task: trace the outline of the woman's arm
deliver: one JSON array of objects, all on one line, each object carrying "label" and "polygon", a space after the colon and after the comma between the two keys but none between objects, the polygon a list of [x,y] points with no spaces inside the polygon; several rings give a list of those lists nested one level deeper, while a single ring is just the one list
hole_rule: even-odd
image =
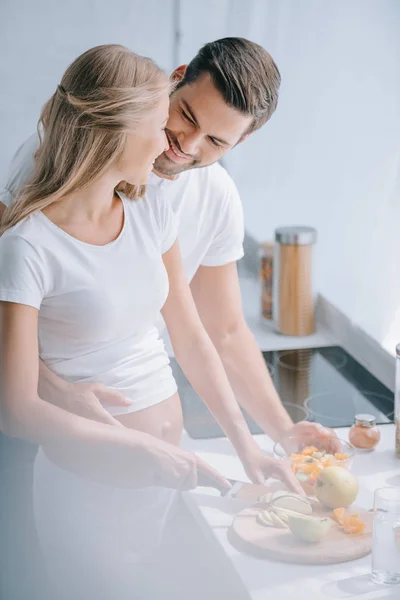
[{"label": "woman's arm", "polygon": [[196,391],[203,399],[234,446],[251,480],[258,483],[263,482],[265,476],[273,476],[285,481],[289,487],[302,494],[301,487],[286,464],[263,455],[250,433],[232,390],[218,354],[203,326],[197,312],[183,268],[178,244],[176,243],[162,256],[169,276],[170,290],[167,300],[162,310],[162,314],[167,326],[176,358]]},{"label": "woman's arm", "polygon": [[118,433],[112,428],[95,423],[91,424],[87,419],[73,415],[42,400],[38,395],[38,377],[39,369],[38,346],[38,311],[34,307],[8,302],[1,302],[1,364],[2,370],[1,383],[1,409],[0,416],[3,430],[9,436],[22,438],[37,444],[52,444],[74,439],[79,440],[83,438],[96,444],[118,439]]},{"label": "woman's arm", "polygon": [[1,371],[0,376],[0,428],[7,435],[24,439],[37,444],[54,446],[64,452],[73,451],[78,454],[88,470],[92,469],[104,481],[135,487],[154,485],[187,489],[196,486],[198,469],[222,488],[225,480],[195,456],[147,434],[134,430],[98,423],[70,413],[41,399],[38,394],[39,359],[38,354],[38,310],[30,306],[8,302],[0,302]]}]

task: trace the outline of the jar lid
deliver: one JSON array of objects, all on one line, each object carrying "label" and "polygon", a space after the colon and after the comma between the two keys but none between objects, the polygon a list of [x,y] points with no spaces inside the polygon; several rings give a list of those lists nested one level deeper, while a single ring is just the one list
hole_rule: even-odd
[{"label": "jar lid", "polygon": [[264,254],[273,254],[274,246],[274,242],[272,241],[264,241],[266,242],[261,243],[259,247],[259,253]]},{"label": "jar lid", "polygon": [[376,418],[374,415],[368,414],[359,414],[355,415],[354,423],[357,425],[364,427],[372,427],[376,425]]},{"label": "jar lid", "polygon": [[304,226],[291,226],[287,227],[280,227],[275,230],[275,240],[281,244],[286,245],[310,245],[316,242],[317,236],[317,232],[315,228]]}]

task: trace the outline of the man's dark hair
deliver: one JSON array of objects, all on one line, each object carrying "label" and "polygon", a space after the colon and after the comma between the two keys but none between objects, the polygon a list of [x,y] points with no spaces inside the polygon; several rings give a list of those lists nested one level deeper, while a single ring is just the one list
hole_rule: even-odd
[{"label": "man's dark hair", "polygon": [[227,105],[234,108],[244,115],[253,116],[253,121],[246,134],[255,131],[268,121],[276,109],[281,78],[278,68],[269,53],[261,46],[244,38],[228,37],[204,45],[188,66],[184,77],[177,87],[177,89],[186,84],[191,84],[206,73],[210,75],[215,86],[222,95]]}]

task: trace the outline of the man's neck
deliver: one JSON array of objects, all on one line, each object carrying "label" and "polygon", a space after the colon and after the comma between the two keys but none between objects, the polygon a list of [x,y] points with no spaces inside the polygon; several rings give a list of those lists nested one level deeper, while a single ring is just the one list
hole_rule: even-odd
[{"label": "man's neck", "polygon": [[179,174],[171,175],[167,175],[159,172],[154,168],[153,167],[152,171],[155,175],[161,178],[169,180],[173,180],[172,181],[178,178],[179,176]]}]

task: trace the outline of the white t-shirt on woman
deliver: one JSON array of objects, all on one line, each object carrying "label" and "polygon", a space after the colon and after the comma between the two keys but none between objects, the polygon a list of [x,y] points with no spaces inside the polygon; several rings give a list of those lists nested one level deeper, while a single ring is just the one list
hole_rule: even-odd
[{"label": "white t-shirt on woman", "polygon": [[[200,266],[213,267],[222,266],[240,259],[243,255],[244,224],[242,207],[239,195],[233,180],[222,166],[216,163],[207,167],[185,171],[174,180],[163,179],[151,173],[147,188],[148,191],[162,196],[172,209],[177,219],[178,229],[178,240],[186,276],[190,283]],[[39,143],[37,134],[33,134],[19,147],[12,160],[4,185],[0,187],[0,201],[7,206],[11,203],[34,169],[34,155]],[[160,315],[157,324],[162,335],[169,354],[173,354],[172,347],[162,319]]]},{"label": "white t-shirt on woman", "polygon": [[141,200],[130,200],[120,195],[124,208],[124,225],[118,238],[109,244],[101,246],[92,245],[76,239],[54,224],[42,212],[37,212],[5,232],[0,238],[0,300],[32,306],[39,310],[39,354],[44,363],[61,378],[71,382],[94,381],[119,390],[133,401],[130,407],[107,407],[114,415],[137,411],[160,402],[174,394],[177,389],[163,342],[155,325],[161,309],[168,295],[168,276],[161,257],[175,242],[177,235],[175,217],[170,207],[155,190],[149,190]]}]

